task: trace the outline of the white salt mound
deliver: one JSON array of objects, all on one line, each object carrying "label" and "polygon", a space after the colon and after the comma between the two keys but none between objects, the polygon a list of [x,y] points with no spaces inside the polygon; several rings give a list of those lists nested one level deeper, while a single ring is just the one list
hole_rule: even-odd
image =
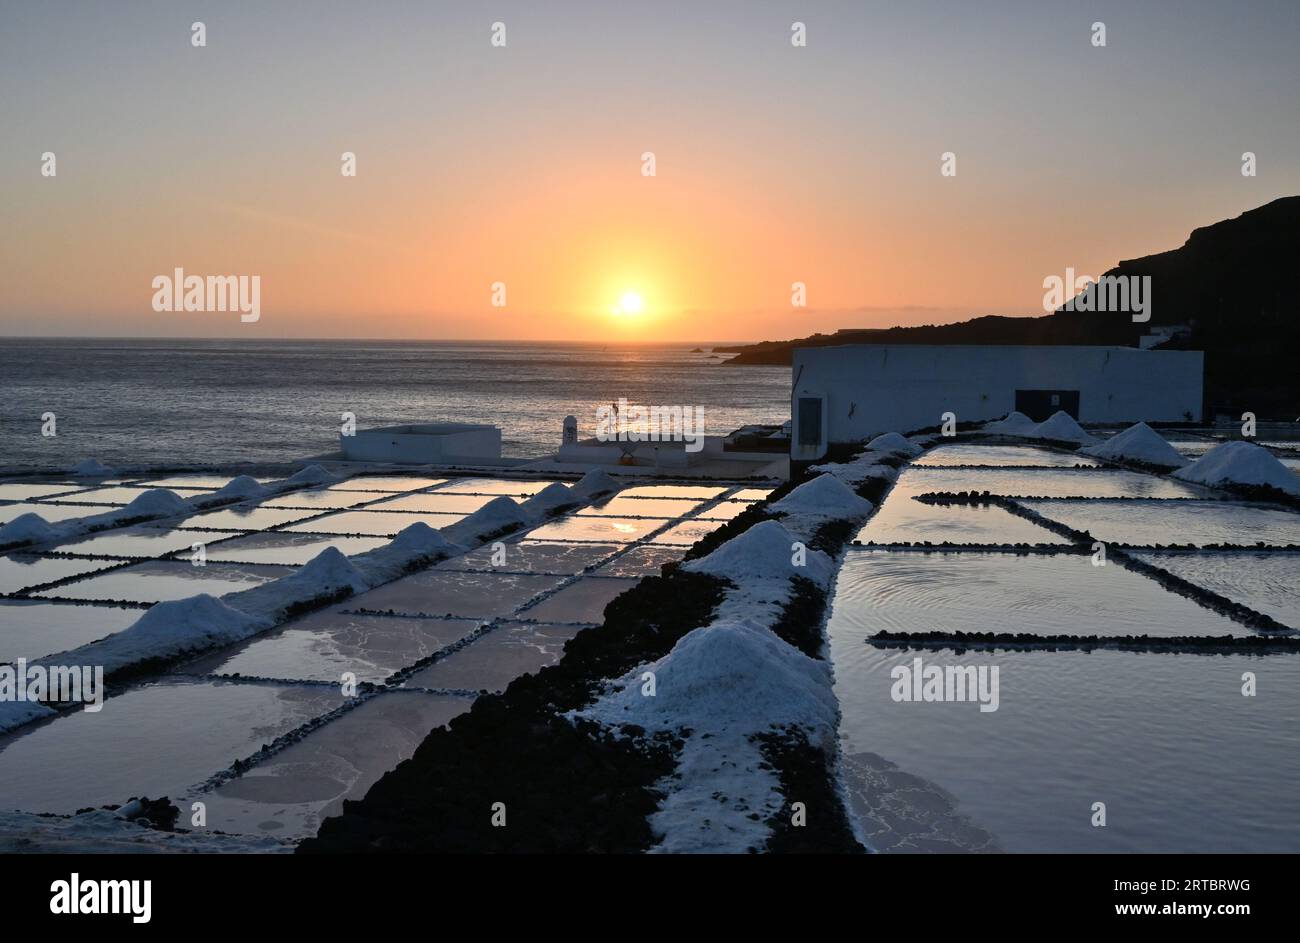
[{"label": "white salt mound", "polygon": [[106,673],[146,658],[167,657],[241,640],[259,629],[269,627],[270,621],[239,610],[208,594],[201,594],[189,598],[155,604],[128,628],[105,639],[90,643],[62,657],[64,663],[104,664]]},{"label": "white salt mound", "polygon": [[385,547],[378,548],[370,553],[386,552],[412,558],[424,557],[451,550],[456,546],[446,539],[440,531],[421,521],[417,521],[400,531],[393,541]]},{"label": "white salt mound", "polygon": [[283,480],[281,485],[294,485],[330,484],[342,480],[340,477],[326,470],[318,464],[313,464],[302,469],[293,475]]},{"label": "white salt mound", "polygon": [[1080,453],[1104,459],[1123,459],[1142,462],[1166,468],[1177,468],[1188,464],[1188,460],[1183,456],[1158,433],[1143,422],[1139,422],[1102,443],[1080,450]]},{"label": "white salt mound", "polygon": [[[610,725],[637,724],[651,730],[691,729],[695,736],[729,730],[751,733],[763,732],[775,725],[797,724],[810,732],[814,743],[823,746],[833,734],[838,708],[831,683],[829,664],[807,656],[766,629],[742,621],[724,621],[687,632],[665,657],[620,679],[622,688],[603,697],[578,715]],[[656,697],[642,696],[640,677],[648,669],[656,676]]]},{"label": "white salt mound", "polygon": [[554,482],[522,503],[522,507],[525,513],[533,517],[540,517],[554,510],[578,504],[583,500],[572,489],[560,482]]},{"label": "white salt mound", "polygon": [[1069,414],[1062,410],[1055,413],[1046,420],[1036,426],[1028,433],[1026,437],[1076,443],[1092,443],[1096,440],[1082,428]]},{"label": "white salt mound", "polygon": [[231,480],[224,486],[201,500],[206,504],[220,499],[262,497],[271,492],[250,476],[242,475]]},{"label": "white salt mound", "polygon": [[847,518],[864,517],[874,508],[871,502],[859,496],[833,474],[822,474],[795,488],[779,501],[770,506],[770,510],[792,514],[804,514],[824,517]]},{"label": "white salt mound", "polygon": [[455,540],[472,539],[510,527],[518,527],[529,523],[529,518],[518,503],[506,496],[501,496],[494,499],[460,521],[449,526],[446,530]]},{"label": "white salt mound", "polygon": [[301,586],[311,595],[333,592],[346,587],[357,593],[369,588],[369,583],[360,571],[356,569],[345,555],[335,547],[327,547],[297,572],[283,579],[283,583]]},{"label": "white salt mound", "polygon": [[144,492],[131,501],[122,511],[120,517],[131,518],[139,516],[167,516],[186,513],[192,510],[192,506],[173,492],[162,488],[155,488]]},{"label": "white salt mound", "polygon": [[69,468],[67,473],[79,477],[104,477],[114,474],[114,469],[104,465],[96,459],[87,458]]},{"label": "white salt mound", "polygon": [[1173,476],[1187,481],[1211,485],[1223,484],[1266,485],[1290,494],[1300,494],[1300,479],[1265,448],[1243,441],[1231,441],[1215,447],[1191,464],[1175,472]]},{"label": "white salt mound", "polygon": [[879,435],[868,442],[866,447],[868,451],[900,453],[909,456],[919,455],[923,449],[896,431]]},{"label": "white salt mound", "polygon": [[573,486],[572,491],[576,496],[584,500],[600,495],[617,491],[620,487],[616,480],[602,470],[596,469],[587,473]]},{"label": "white salt mound", "polygon": [[829,556],[818,550],[806,549],[805,566],[794,566],[795,538],[777,521],[767,520],[753,526],[737,536],[727,541],[706,556],[686,563],[684,569],[730,579],[740,587],[753,580],[787,579],[796,576],[804,576],[820,583],[829,577],[832,565]]},{"label": "white salt mound", "polygon": [[0,546],[45,542],[57,538],[61,532],[36,513],[29,512],[21,515],[0,528]]},{"label": "white salt mound", "polygon": [[1024,414],[1017,411],[1012,411],[1002,419],[983,424],[982,431],[1015,436],[1026,436],[1030,434],[1036,425],[1032,419]]}]

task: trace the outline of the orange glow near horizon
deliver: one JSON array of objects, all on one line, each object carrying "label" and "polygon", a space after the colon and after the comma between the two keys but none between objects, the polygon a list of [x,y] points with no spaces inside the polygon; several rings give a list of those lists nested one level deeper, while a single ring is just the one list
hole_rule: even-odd
[{"label": "orange glow near horizon", "polygon": [[[786,23],[726,5],[702,5],[689,19],[631,4],[533,4],[501,0],[510,17],[510,47],[493,48],[474,5],[415,5],[398,13],[345,7],[305,19],[289,4],[225,10],[215,46],[197,50],[148,4],[86,5],[69,26],[57,5],[27,4],[0,68],[13,95],[0,144],[0,335],[714,342],[796,338],[836,329],[950,322],[989,314],[1042,315],[1043,279],[1069,268],[1098,275],[1121,261],[1179,247],[1193,230],[1300,190],[1300,159],[1281,129],[1293,128],[1295,56],[1286,31],[1227,17],[1203,38],[1257,50],[1260,72],[1204,71],[1221,57],[1194,54],[1197,18],[1136,11],[1124,32],[1158,44],[1124,66],[1063,29],[1056,13],[951,5],[942,29],[905,3],[883,12],[851,4],[826,15],[807,49],[791,47]],[[247,324],[225,312],[153,312],[152,279],[179,267],[188,274],[260,276],[261,320]],[[1257,128],[1275,128],[1259,178],[1243,178],[1232,159]],[[1065,104],[1091,131],[1063,149],[1042,123]],[[1246,131],[1221,125],[1243,100],[1253,102]],[[58,176],[42,177],[39,158],[57,151]],[[958,176],[941,176],[941,154],[955,152]],[[355,177],[341,171],[340,154],[355,154]],[[792,304],[793,283],[806,285],[806,306]],[[1086,194],[1089,212],[1061,214]]]}]

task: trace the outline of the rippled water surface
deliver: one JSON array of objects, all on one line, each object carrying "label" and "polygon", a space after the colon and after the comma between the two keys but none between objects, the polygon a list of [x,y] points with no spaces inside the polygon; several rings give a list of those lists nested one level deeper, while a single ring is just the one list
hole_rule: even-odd
[{"label": "rippled water surface", "polygon": [[1164,589],[1159,583],[1114,563],[1094,567],[1090,555],[855,550],[849,553],[839,575],[833,611],[837,632],[859,632],[863,638],[876,632],[1001,632],[1043,635],[1256,635],[1238,623]]},{"label": "rippled water surface", "polygon": [[1224,544],[1249,546],[1258,543],[1280,546],[1300,545],[1300,513],[1268,505],[1254,505],[1229,502],[1137,501],[1027,501],[1018,503],[1062,524],[1091,534],[1094,538],[1107,542],[1142,546],[1191,544],[1197,546]]},{"label": "rippled water surface", "polygon": [[[415,422],[466,421],[500,425],[506,455],[541,456],[558,448],[563,417],[575,414],[585,435],[594,434],[596,408],[625,396],[631,403],[701,406],[707,432],[723,434],[749,422],[783,422],[789,418],[789,367],[728,367],[690,345],[667,346],[477,343],[112,340],[8,340],[0,342],[7,416],[32,418],[0,425],[0,462],[16,465],[66,465],[91,455],[107,463],[222,462],[288,460],[335,450],[343,411],[355,413],[360,428]],[[42,437],[39,417],[48,410],[58,415],[58,437]]]},{"label": "rippled water surface", "polygon": [[[855,806],[869,835],[879,835],[878,846],[908,851],[909,839],[938,832],[978,846],[991,834],[997,846],[1009,852],[1300,852],[1300,661],[1293,657],[1056,652],[991,653],[874,649],[836,618],[830,628],[845,753],[866,754],[897,766],[892,784],[849,783],[860,795]],[[902,703],[891,699],[891,670],[920,656],[926,664],[999,667],[999,707],[983,714],[976,703]],[[1248,670],[1257,673],[1259,697],[1242,697],[1241,674]],[[1092,827],[1092,806],[1106,803],[1107,827]]]}]

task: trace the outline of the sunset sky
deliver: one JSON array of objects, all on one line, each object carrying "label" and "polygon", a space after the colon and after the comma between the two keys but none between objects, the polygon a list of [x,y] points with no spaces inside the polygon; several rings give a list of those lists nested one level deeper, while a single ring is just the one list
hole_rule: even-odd
[{"label": "sunset sky", "polygon": [[[0,2],[0,335],[716,340],[780,338],[850,327],[949,321],[986,313],[1041,314],[1042,280],[1067,268],[1097,275],[1120,260],[1180,246],[1190,230],[1300,190],[1300,3],[1286,2],[704,2],[224,2]],[[155,313],[151,280],[179,266],[188,273],[261,275],[262,320],[243,325],[233,313]],[[807,309],[790,307],[793,281],[807,283]],[[1257,153],[1258,177],[1241,176],[1242,151]],[[358,176],[340,175],[341,152],[356,152]],[[206,23],[207,47],[190,45],[190,23]],[[793,21],[807,23],[807,47],[790,45]],[[956,152],[957,176],[940,176],[942,152]],[[1090,45],[1092,22],[1106,23],[1107,47]],[[490,46],[492,22],[506,23],[507,46]],[[56,153],[57,177],[41,176],[41,154]],[[507,284],[507,306],[491,306],[491,284]],[[641,311],[614,314],[627,294],[639,295]],[[657,176],[642,176],[642,152],[655,152]]]}]

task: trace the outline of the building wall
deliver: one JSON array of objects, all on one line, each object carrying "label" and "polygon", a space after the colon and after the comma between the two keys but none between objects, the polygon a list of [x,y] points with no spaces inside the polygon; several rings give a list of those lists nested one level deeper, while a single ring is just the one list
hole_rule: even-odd
[{"label": "building wall", "polygon": [[1157,351],[1126,347],[850,345],[797,349],[793,354],[794,424],[794,458],[799,447],[799,396],[825,396],[826,439],[831,442],[855,441],[888,431],[905,431],[939,424],[943,412],[952,411],[959,422],[997,419],[1014,409],[1016,389],[1078,390],[1080,422],[1197,421],[1201,419],[1203,354],[1197,351]]},{"label": "building wall", "polygon": [[445,463],[455,459],[499,459],[501,452],[501,432],[495,425],[447,424],[418,424],[362,430],[351,436],[339,435],[340,447],[347,460],[402,463]]}]

